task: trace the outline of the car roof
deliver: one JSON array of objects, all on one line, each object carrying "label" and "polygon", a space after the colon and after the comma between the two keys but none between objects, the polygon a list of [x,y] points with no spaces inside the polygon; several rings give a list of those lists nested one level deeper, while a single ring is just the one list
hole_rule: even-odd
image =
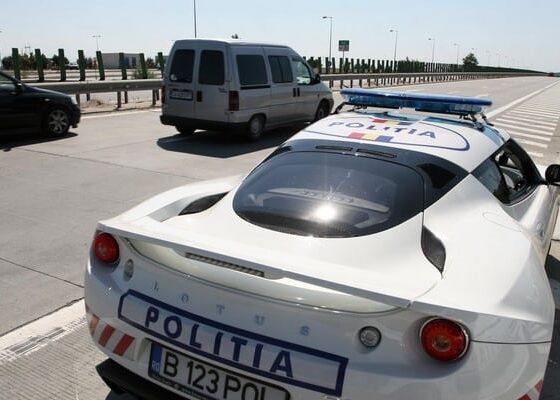
[{"label": "car roof", "polygon": [[509,135],[504,131],[486,124],[479,124],[478,128],[473,122],[464,120],[448,118],[435,115],[405,114],[398,112],[386,112],[367,109],[334,114],[307,127],[291,138],[288,142],[295,140],[307,139],[341,141],[353,141],[403,149],[431,154],[447,160],[470,172],[495,152],[509,139]]},{"label": "car roof", "polygon": [[289,46],[281,44],[276,43],[258,42],[247,41],[239,39],[226,39],[228,38],[220,39],[213,39],[197,38],[195,39],[186,39],[176,40],[174,44],[186,44],[194,42],[207,43],[211,42],[216,43],[222,43],[230,45],[239,46],[256,46],[275,47],[290,48]]}]

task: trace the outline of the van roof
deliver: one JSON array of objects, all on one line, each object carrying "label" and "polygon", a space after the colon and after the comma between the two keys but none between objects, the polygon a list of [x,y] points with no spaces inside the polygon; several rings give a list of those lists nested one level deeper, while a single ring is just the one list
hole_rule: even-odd
[{"label": "van roof", "polygon": [[177,44],[195,42],[207,42],[222,43],[231,45],[242,46],[258,46],[275,47],[290,48],[289,46],[275,43],[259,42],[254,42],[237,39],[217,39],[199,38],[194,39],[184,39],[176,40],[175,43]]}]

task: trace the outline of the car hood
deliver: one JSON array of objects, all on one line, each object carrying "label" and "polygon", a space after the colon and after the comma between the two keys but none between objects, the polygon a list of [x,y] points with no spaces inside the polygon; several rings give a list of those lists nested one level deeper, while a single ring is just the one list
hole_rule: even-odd
[{"label": "car hood", "polygon": [[55,97],[61,99],[69,99],[70,97],[69,95],[59,92],[51,90],[40,88],[29,86],[26,85],[26,90],[30,92],[43,94],[49,97]]}]

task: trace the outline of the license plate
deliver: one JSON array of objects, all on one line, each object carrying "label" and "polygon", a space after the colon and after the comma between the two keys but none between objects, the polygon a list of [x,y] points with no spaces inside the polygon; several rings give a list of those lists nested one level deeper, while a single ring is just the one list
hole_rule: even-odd
[{"label": "license plate", "polygon": [[289,400],[289,393],[282,388],[232,372],[188,355],[176,352],[156,343],[152,343],[149,368],[148,372],[149,376],[164,384],[182,392],[191,397],[203,400]]},{"label": "license plate", "polygon": [[171,98],[178,99],[187,100],[191,100],[193,99],[193,95],[192,91],[188,90],[189,91],[177,90],[171,90],[170,95]]}]

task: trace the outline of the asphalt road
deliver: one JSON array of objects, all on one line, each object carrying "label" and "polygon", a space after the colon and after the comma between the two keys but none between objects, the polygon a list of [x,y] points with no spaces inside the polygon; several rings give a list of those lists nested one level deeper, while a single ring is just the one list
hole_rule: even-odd
[{"label": "asphalt road", "polygon": [[[270,132],[258,143],[248,143],[237,137],[215,132],[204,132],[189,138],[178,136],[174,130],[159,123],[159,108],[137,111],[86,115],[77,129],[57,140],[46,140],[33,134],[0,137],[0,306],[0,388],[7,388],[11,399],[67,398],[105,399],[109,392],[95,375],[93,366],[104,358],[92,345],[82,321],[70,321],[67,333],[44,340],[30,353],[20,354],[7,362],[2,342],[22,334],[32,321],[48,325],[44,317],[83,298],[83,273],[88,250],[97,221],[113,216],[164,190],[194,181],[247,172],[270,153],[272,149],[298,131],[297,127]],[[541,77],[472,81],[399,87],[403,90],[489,97],[495,102],[489,114],[492,120],[531,120],[522,112],[544,104],[548,110],[560,109],[560,84],[558,79]],[[528,141],[524,145],[539,163],[546,164],[558,161],[560,129],[557,121],[538,119],[539,130],[519,132],[519,139]],[[560,339],[557,333],[543,399],[560,399]],[[560,245],[554,243],[547,267],[551,276],[560,281]],[[63,358],[66,366],[46,376],[37,372],[38,365],[47,370]],[[25,374],[39,379],[22,379]]]}]

